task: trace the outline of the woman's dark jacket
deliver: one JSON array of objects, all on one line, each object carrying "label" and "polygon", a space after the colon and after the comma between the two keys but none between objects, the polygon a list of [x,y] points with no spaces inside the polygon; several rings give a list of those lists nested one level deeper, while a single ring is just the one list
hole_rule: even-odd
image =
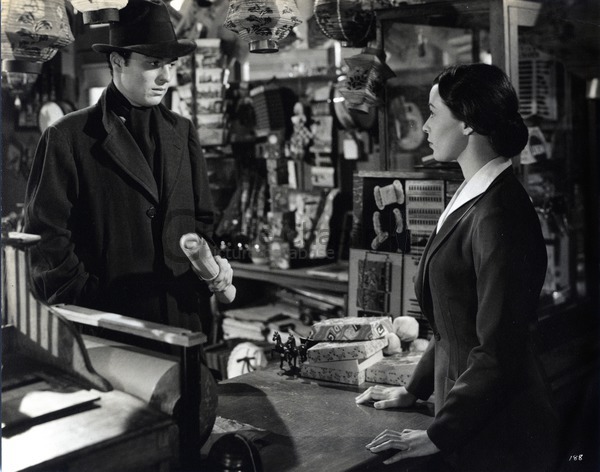
[{"label": "woman's dark jacket", "polygon": [[450,214],[437,234],[432,235],[422,257],[415,285],[416,293],[424,314],[430,322],[434,335],[407,388],[412,393],[425,400],[434,392],[435,404],[435,420],[428,429],[428,436],[459,471],[514,471],[547,470],[555,452],[556,418],[550,403],[547,387],[537,361],[531,330],[537,319],[536,310],[546,271],[547,255],[538,217],[525,190],[509,168],[500,175],[485,192],[469,201]]}]

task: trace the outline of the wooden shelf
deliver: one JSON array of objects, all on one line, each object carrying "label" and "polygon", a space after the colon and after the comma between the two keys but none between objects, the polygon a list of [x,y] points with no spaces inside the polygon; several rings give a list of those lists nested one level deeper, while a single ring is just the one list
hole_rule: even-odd
[{"label": "wooden shelf", "polygon": [[249,263],[244,263],[233,261],[229,261],[234,271],[234,278],[242,278],[267,282],[286,287],[299,287],[330,291],[340,293],[347,293],[348,289],[348,282],[308,274],[307,271],[315,267],[282,270],[280,269],[272,269],[268,266],[257,265]]}]

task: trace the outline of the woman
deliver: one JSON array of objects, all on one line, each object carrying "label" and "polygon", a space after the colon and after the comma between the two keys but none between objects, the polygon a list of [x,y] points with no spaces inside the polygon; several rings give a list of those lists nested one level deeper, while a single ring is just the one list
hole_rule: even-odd
[{"label": "woman", "polygon": [[536,321],[536,307],[546,271],[546,251],[537,215],[525,190],[513,174],[510,157],[518,154],[527,143],[528,131],[518,111],[518,98],[507,76],[497,67],[484,64],[450,66],[435,79],[429,98],[430,115],[423,127],[436,160],[441,162],[458,161],[465,179],[442,215],[421,259],[415,287],[422,310],[429,321],[434,334],[408,385],[404,387],[371,387],[356,398],[357,404],[375,400],[374,408],[411,407],[417,399],[426,400],[434,393],[436,418],[427,430],[384,431],[366,446],[374,453],[394,448],[401,451],[385,462],[390,463],[406,458],[441,453],[445,463],[459,471],[510,471],[551,470],[555,445],[556,418],[531,343],[530,324]]}]

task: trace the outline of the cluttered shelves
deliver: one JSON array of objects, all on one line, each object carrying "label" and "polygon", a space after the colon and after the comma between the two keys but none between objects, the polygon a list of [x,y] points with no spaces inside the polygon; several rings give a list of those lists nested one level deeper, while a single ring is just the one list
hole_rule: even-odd
[{"label": "cluttered shelves", "polygon": [[313,289],[329,291],[339,293],[347,293],[348,287],[348,264],[343,262],[326,265],[304,268],[280,269],[271,268],[267,265],[260,265],[231,261],[230,262],[234,272],[234,277],[263,281],[287,287],[301,287],[309,289]]}]

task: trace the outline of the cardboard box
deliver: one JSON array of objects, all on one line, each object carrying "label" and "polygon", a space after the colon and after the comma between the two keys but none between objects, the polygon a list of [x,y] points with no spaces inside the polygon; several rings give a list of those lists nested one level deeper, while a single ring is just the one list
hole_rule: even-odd
[{"label": "cardboard box", "polygon": [[332,342],[321,342],[308,349],[307,353],[308,361],[312,363],[330,362],[341,361],[351,359],[365,359],[370,357],[376,353],[381,351],[386,347],[388,342],[386,338],[382,338],[368,341]]},{"label": "cardboard box", "polygon": [[366,381],[375,383],[402,386],[407,385],[421,356],[418,355],[395,354],[390,356],[385,357],[376,363],[366,369],[365,376]]},{"label": "cardboard box", "polygon": [[382,351],[380,351],[365,360],[355,359],[329,362],[315,363],[306,362],[301,365],[301,375],[304,377],[348,384],[359,385],[365,381],[365,373],[367,369],[383,359]]},{"label": "cardboard box", "polygon": [[324,320],[313,325],[309,338],[316,341],[360,341],[378,339],[384,338],[386,333],[393,332],[391,317],[346,317],[344,318],[335,318]]}]

